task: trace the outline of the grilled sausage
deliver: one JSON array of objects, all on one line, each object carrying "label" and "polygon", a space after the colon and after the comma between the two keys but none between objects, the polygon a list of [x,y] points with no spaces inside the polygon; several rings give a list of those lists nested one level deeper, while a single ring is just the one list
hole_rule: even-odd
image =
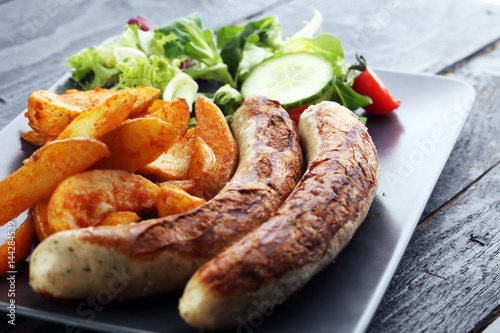
[{"label": "grilled sausage", "polygon": [[197,268],[228,246],[270,218],[294,188],[300,178],[302,170],[302,153],[297,134],[287,113],[277,102],[256,95],[246,99],[233,117],[232,126],[234,136],[239,148],[239,164],[232,179],[217,196],[203,205],[183,214],[145,221],[134,225],[92,228],[64,231],[55,234],[43,241],[33,252],[30,261],[30,285],[34,290],[47,298],[63,302],[78,300],[107,291],[107,296],[120,300],[140,297],[183,287]]},{"label": "grilled sausage", "polygon": [[308,161],[308,168],[294,191],[271,219],[205,264],[189,280],[179,304],[180,313],[186,322],[199,329],[220,329],[235,326],[254,312],[264,309],[268,312],[304,285],[316,274],[331,263],[348,242],[364,219],[375,195],[378,183],[379,164],[375,147],[365,127],[351,111],[333,102],[323,102],[306,110],[300,118],[299,127],[299,136]]}]

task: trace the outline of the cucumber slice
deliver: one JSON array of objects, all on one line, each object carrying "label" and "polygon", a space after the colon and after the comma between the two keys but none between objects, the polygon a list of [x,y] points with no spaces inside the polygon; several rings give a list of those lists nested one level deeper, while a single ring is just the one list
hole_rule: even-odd
[{"label": "cucumber slice", "polygon": [[325,94],[331,86],[334,76],[333,66],[327,59],[322,56],[311,53],[303,52],[296,52],[270,58],[266,60],[253,69],[242,85],[241,91],[243,98],[255,94],[262,95],[280,102],[285,109],[289,110],[318,101],[325,97]]}]

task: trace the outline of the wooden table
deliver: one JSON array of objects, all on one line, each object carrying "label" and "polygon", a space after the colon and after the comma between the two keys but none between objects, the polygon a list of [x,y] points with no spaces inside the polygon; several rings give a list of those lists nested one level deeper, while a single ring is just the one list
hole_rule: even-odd
[{"label": "wooden table", "polygon": [[[476,88],[477,98],[463,130],[445,166],[398,268],[366,332],[481,332],[490,325],[489,331],[496,331],[492,323],[500,313],[500,143],[500,6],[499,0],[475,1],[471,0],[373,1],[366,0],[334,1],[319,0],[301,1],[280,0],[264,1],[225,0],[221,1],[195,0],[171,1],[65,1],[61,0],[17,1],[1,0],[0,8],[0,130],[26,108],[26,98],[36,89],[47,89],[69,69],[61,65],[66,58],[84,47],[97,44],[110,36],[119,34],[129,18],[140,14],[160,23],[198,11],[202,14],[204,27],[215,30],[224,25],[241,24],[246,20],[277,14],[282,25],[284,36],[290,36],[312,16],[312,9],[319,9],[324,17],[322,31],[336,34],[343,43],[348,63],[360,52],[369,60],[370,65],[411,72],[444,75],[467,81]],[[16,332],[60,332],[60,326],[31,319],[19,320]]]}]

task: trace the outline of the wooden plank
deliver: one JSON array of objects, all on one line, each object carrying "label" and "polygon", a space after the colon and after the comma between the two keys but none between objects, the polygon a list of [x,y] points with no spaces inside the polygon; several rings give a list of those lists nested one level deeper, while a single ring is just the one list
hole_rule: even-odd
[{"label": "wooden plank", "polygon": [[[450,76],[470,82],[476,89],[477,99],[459,139],[439,179],[423,215],[430,215],[440,207],[444,206],[440,212],[431,218],[416,231],[374,318],[368,332],[395,332],[408,330],[453,331],[458,327],[464,332],[470,331],[497,314],[500,302],[496,278],[498,263],[494,256],[499,251],[498,238],[498,221],[500,217],[500,195],[498,190],[500,167],[500,144],[497,139],[500,135],[498,105],[500,105],[500,94],[496,88],[500,82],[500,49],[496,49],[456,70]],[[478,184],[473,183],[482,176]],[[445,280],[432,274],[443,276]]]},{"label": "wooden plank", "polygon": [[423,214],[424,218],[446,203],[455,195],[479,177],[491,167],[500,161],[500,114],[499,110],[500,100],[500,90],[496,88],[500,85],[500,48],[497,49],[486,55],[457,70],[451,76],[468,82],[473,85],[476,90],[476,101],[457,143],[446,164]]},{"label": "wooden plank", "polygon": [[500,27],[497,23],[500,15],[500,8],[491,4],[468,0],[439,2],[428,0],[416,3],[394,0],[383,3],[364,0],[336,2],[317,0],[306,3],[302,1],[257,1],[227,0],[217,2],[192,0],[162,2],[150,1],[138,2],[126,1],[117,5],[113,3],[93,1],[70,2],[59,0],[32,2],[20,0],[1,4],[0,30],[8,32],[0,41],[0,102],[1,110],[0,128],[4,127],[16,115],[24,109],[26,99],[33,90],[47,88],[68,69],[60,65],[69,56],[86,46],[97,44],[107,37],[120,33],[127,19],[138,14],[147,15],[159,23],[197,11],[203,13],[203,21],[206,27],[217,28],[263,11],[258,17],[277,14],[282,23],[284,36],[290,35],[302,27],[303,21],[311,19],[313,7],[319,9],[325,17],[322,31],[334,33],[343,41],[349,60],[357,52],[364,53],[372,65],[412,71],[437,72],[494,40],[500,36]]},{"label": "wooden plank", "polygon": [[500,35],[500,6],[486,2],[465,0],[449,0],[443,1],[425,0],[416,2],[395,0],[377,1],[358,0],[346,1],[312,0],[307,2],[298,0],[277,8],[269,13],[278,16],[282,23],[284,36],[292,34],[301,25],[303,20],[309,20],[313,7],[324,14],[323,31],[336,34],[343,43],[347,59],[353,62],[355,53],[363,54],[371,65],[405,71],[435,73],[499,39]]},{"label": "wooden plank", "polygon": [[98,44],[109,37],[120,34],[129,18],[139,15],[146,15],[159,24],[199,11],[202,15],[203,28],[215,29],[224,25],[228,25],[261,11],[269,6],[273,6],[278,0],[268,1],[262,0],[247,2],[240,0],[227,0],[215,2],[206,0],[158,1],[121,1],[120,3],[96,1],[65,1],[61,0],[33,1],[20,0],[0,4],[0,30],[6,34],[0,38],[0,130],[26,108],[26,100],[31,93],[38,89],[46,89],[70,69],[62,65],[65,59],[83,48]]},{"label": "wooden plank", "polygon": [[497,225],[500,218],[500,165],[497,165],[477,183],[428,223],[420,228],[415,234],[372,322],[366,333],[385,332],[469,332],[496,312],[500,301],[500,291],[498,287],[498,276],[500,272],[500,230]]}]

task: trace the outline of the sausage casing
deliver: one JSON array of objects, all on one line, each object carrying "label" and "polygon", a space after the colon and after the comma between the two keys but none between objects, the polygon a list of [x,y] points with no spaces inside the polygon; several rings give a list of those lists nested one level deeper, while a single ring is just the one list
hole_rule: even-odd
[{"label": "sausage casing", "polygon": [[130,299],[183,287],[197,268],[221,251],[270,218],[294,188],[300,178],[302,170],[302,153],[297,134],[287,113],[278,102],[259,96],[251,96],[245,100],[233,117],[232,126],[234,136],[239,148],[239,164],[232,179],[212,200],[186,213],[124,226],[100,227],[59,232],[44,240],[32,253],[30,264],[30,285],[34,290],[47,298],[59,301],[71,301],[83,299],[106,289],[119,276],[127,276],[125,285],[112,295],[114,299]]},{"label": "sausage casing", "polygon": [[366,216],[377,189],[379,173],[379,165],[377,153],[367,129],[351,111],[334,102],[324,102],[308,108],[302,115],[299,124],[299,136],[308,161],[308,168],[296,188],[271,219],[205,264],[195,273],[186,286],[179,304],[180,313],[187,323],[199,329],[218,329],[231,327],[248,318],[249,314],[262,308],[271,308],[280,303],[304,285],[316,274],[332,262],[349,241]]}]

